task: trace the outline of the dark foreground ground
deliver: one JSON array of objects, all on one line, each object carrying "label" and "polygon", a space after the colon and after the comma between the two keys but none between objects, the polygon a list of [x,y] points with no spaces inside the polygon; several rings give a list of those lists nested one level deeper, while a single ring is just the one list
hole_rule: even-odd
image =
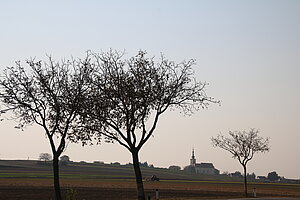
[{"label": "dark foreground ground", "polygon": [[[76,194],[78,200],[115,200],[119,199],[130,200],[136,199],[136,190],[131,188],[75,188]],[[52,187],[28,187],[20,186],[16,187],[10,186],[0,187],[0,199],[3,200],[47,200],[54,199]],[[160,199],[205,199],[228,198],[236,198],[241,197],[239,193],[229,192],[192,191],[183,190],[159,190]],[[152,199],[155,199],[155,190],[146,190],[146,194]],[[66,198],[67,189],[63,189],[64,199]]]},{"label": "dark foreground ground", "polygon": [[[158,187],[160,200],[179,200],[214,199],[234,199],[243,197],[243,183],[219,182],[191,181],[169,180],[163,180],[165,181],[153,182],[144,182],[146,196],[150,196],[151,200],[155,199],[155,192]],[[61,181],[62,189],[63,199],[70,199],[65,197],[72,195],[73,193],[76,198],[71,198],[71,199],[82,200],[131,200],[136,199],[135,180],[116,180],[72,179],[64,179]],[[54,193],[52,183],[52,179],[46,178],[0,178],[0,200],[54,200]],[[290,197],[295,198],[300,197],[300,185],[289,185],[267,184],[253,185],[249,183],[249,188],[257,187],[257,197]],[[249,191],[250,197],[253,195],[250,189]]]}]

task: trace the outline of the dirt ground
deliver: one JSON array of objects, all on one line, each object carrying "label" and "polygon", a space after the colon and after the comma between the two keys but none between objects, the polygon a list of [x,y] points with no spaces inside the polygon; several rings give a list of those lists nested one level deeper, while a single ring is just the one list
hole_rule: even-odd
[{"label": "dirt ground", "polygon": [[[158,182],[145,182],[145,187],[146,195],[155,200],[155,190],[158,189],[160,197],[160,199],[171,200],[202,199],[235,198],[242,197],[243,188],[241,184],[233,184],[207,183],[176,181],[162,181]],[[136,195],[135,182],[132,180],[88,180],[66,179],[61,181],[63,197],[65,197],[70,188],[74,189],[78,200],[107,200],[118,200],[122,199],[127,200],[136,199]],[[52,180],[50,179],[39,179],[7,178],[5,179],[0,179],[0,200],[47,200],[54,199],[53,193]],[[268,187],[259,187],[258,195],[263,196],[281,196],[300,197],[300,193],[299,186],[295,187],[287,187],[283,188],[272,185]]]},{"label": "dirt ground", "polygon": [[[77,193],[77,199],[84,200],[82,199],[89,200],[118,200],[122,199],[127,200],[131,200],[136,199],[136,190],[132,188],[75,188]],[[0,199],[3,200],[38,200],[36,199],[45,200],[54,199],[53,192],[53,188],[47,187],[0,187]],[[206,198],[204,199],[212,198],[216,198],[239,197],[239,195],[234,193],[231,194],[227,192],[220,192],[216,193],[214,192],[192,191],[168,190],[159,190],[160,199],[195,199]],[[147,198],[149,195],[151,199],[155,199],[155,190],[146,190]],[[64,197],[67,192],[65,188],[63,190]]]}]

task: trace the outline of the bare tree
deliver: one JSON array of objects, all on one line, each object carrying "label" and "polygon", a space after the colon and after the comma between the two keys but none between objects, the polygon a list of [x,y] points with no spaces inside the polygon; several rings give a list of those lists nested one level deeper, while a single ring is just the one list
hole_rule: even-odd
[{"label": "bare tree", "polygon": [[23,67],[22,62],[16,62],[16,66],[8,67],[5,69],[0,81],[1,90],[0,97],[6,107],[5,112],[11,111],[13,116],[20,121],[16,127],[22,129],[29,125],[36,124],[42,127],[47,138],[50,144],[53,156],[53,167],[55,195],[57,200],[61,200],[61,195],[59,179],[59,158],[66,147],[66,142],[68,135],[75,131],[77,126],[78,112],[81,103],[85,97],[85,81],[90,71],[90,67],[88,64],[88,56],[83,60],[72,60],[57,62],[49,58],[48,62],[36,61],[32,59],[27,61],[27,67]]},{"label": "bare tree", "polygon": [[[212,98],[207,96],[205,91],[207,84],[198,82],[195,80],[192,68],[196,61],[191,60],[177,64],[162,57],[157,63],[151,58],[146,58],[146,52],[140,51],[136,56],[126,60],[121,58],[124,55],[113,51],[106,53],[94,54],[94,63],[99,73],[92,77],[93,87],[82,114],[82,119],[84,119],[87,128],[93,130],[98,130],[98,138],[104,137],[118,143],[130,151],[132,158],[136,179],[138,199],[145,200],[144,190],[139,162],[139,152],[142,147],[149,139],[157,126],[160,116],[169,109],[180,109],[186,114],[191,114],[196,110],[207,107],[211,102],[217,102]],[[81,135],[76,137],[76,139],[89,137],[82,135],[88,131],[83,131]]]},{"label": "bare tree", "polygon": [[39,160],[41,161],[48,162],[46,161],[51,161],[52,157],[49,153],[41,153],[39,156]]},{"label": "bare tree", "polygon": [[229,131],[229,136],[231,137],[226,137],[222,135],[218,135],[217,137],[211,139],[213,144],[215,147],[219,147],[231,153],[232,154],[234,159],[238,159],[239,163],[243,166],[244,174],[244,186],[245,196],[247,196],[247,164],[253,157],[255,153],[260,152],[268,152],[270,148],[269,145],[269,138],[264,139],[264,138],[258,135],[259,131],[255,129],[250,129],[250,131]]}]

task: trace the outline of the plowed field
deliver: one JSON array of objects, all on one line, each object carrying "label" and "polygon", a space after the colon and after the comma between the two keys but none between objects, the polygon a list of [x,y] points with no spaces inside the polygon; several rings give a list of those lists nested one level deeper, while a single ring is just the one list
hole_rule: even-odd
[{"label": "plowed field", "polygon": [[[158,189],[160,195],[160,199],[202,199],[233,198],[242,197],[243,187],[242,183],[209,181],[188,181],[165,180],[157,182],[144,182],[146,193],[151,199],[155,199],[155,190]],[[94,179],[62,179],[61,182],[64,197],[70,188],[75,189],[77,194],[77,199],[82,200],[99,200],[105,199],[109,200],[126,199],[136,199],[135,180],[113,179]],[[17,199],[24,200],[44,200],[54,199],[53,193],[52,180],[51,178],[0,178],[0,200],[13,200]],[[300,185],[292,184],[249,184],[249,193],[252,193],[252,189],[255,187],[257,191],[257,196],[277,196],[300,197]]]}]

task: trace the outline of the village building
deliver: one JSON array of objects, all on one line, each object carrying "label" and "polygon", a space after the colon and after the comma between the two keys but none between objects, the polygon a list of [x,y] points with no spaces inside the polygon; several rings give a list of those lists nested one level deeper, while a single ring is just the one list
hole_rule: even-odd
[{"label": "village building", "polygon": [[214,167],[213,163],[196,163],[196,161],[194,149],[192,151],[192,156],[190,160],[190,166],[188,167],[194,168],[196,173],[203,174],[213,175],[217,175],[221,172],[219,170]]}]

